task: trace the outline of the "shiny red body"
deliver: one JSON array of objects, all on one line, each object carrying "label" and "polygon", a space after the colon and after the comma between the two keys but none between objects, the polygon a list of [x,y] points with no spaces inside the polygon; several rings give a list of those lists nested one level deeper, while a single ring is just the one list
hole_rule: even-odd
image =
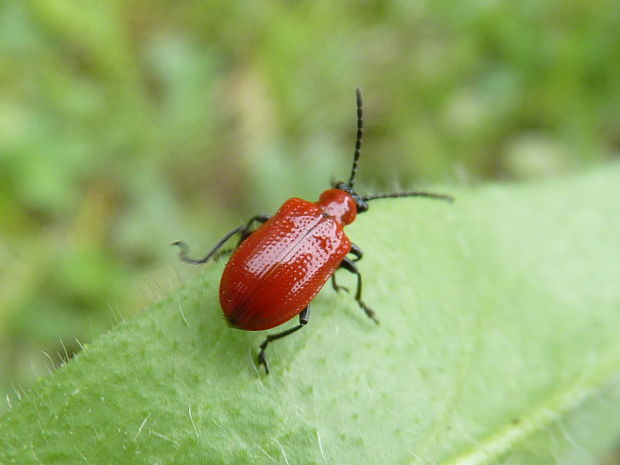
[{"label": "shiny red body", "polygon": [[318,202],[310,202],[295,197],[286,201],[275,215],[253,232],[236,250],[227,264],[220,283],[220,302],[225,315],[231,325],[244,330],[266,330],[282,324],[300,313],[316,295],[339,266],[352,247],[343,230],[344,226],[354,221],[357,211],[356,203],[351,195],[341,189],[331,189],[322,193]]}]

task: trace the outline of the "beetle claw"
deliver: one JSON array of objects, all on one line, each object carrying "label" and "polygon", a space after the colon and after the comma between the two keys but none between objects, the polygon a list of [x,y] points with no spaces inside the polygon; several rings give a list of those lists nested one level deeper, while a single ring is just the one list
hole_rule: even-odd
[{"label": "beetle claw", "polygon": [[264,351],[264,347],[261,347],[261,350],[258,356],[258,361],[259,365],[263,365],[266,373],[267,375],[271,372],[269,372],[269,367],[267,361],[265,357]]},{"label": "beetle claw", "polygon": [[358,303],[368,317],[377,325],[379,325],[379,321],[376,317],[376,313],[363,302],[360,300],[358,300]]}]

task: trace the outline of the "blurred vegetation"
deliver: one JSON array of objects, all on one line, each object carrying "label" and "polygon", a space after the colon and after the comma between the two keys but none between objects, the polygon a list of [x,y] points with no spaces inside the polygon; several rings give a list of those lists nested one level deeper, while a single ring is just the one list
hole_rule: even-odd
[{"label": "blurred vegetation", "polygon": [[16,2],[0,1],[0,393],[9,402],[38,375],[69,356],[120,318],[128,317],[184,279],[169,242],[185,238],[197,254],[207,249],[224,231],[254,213],[274,211],[283,199],[295,195],[313,199],[335,177],[347,177],[354,138],[354,87],[364,89],[367,128],[359,185],[374,191],[420,183],[476,182],[483,179],[528,179],[577,170],[617,157],[620,145],[620,3],[616,0],[491,2],[402,1],[282,2],[99,0],[34,0]]}]

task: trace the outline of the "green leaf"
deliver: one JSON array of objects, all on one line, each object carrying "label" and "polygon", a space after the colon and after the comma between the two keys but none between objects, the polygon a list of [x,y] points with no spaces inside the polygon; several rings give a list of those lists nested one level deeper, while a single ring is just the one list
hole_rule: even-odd
[{"label": "green leaf", "polygon": [[[379,200],[348,229],[350,237],[367,252],[360,264],[364,277],[364,300],[376,310],[382,325],[372,325],[347,294],[336,294],[328,285],[316,300],[309,326],[268,348],[272,374],[266,377],[255,361],[256,349],[265,334],[228,329],[218,307],[217,283],[223,264],[207,265],[200,276],[130,322],[105,335],[54,374],[40,381],[0,422],[0,464],[71,463],[371,464],[596,463],[613,445],[620,431],[620,172],[617,166],[583,175],[530,185],[498,185],[468,190],[444,189],[457,195],[455,205],[419,199]],[[339,271],[340,283],[352,287],[354,280]]]}]

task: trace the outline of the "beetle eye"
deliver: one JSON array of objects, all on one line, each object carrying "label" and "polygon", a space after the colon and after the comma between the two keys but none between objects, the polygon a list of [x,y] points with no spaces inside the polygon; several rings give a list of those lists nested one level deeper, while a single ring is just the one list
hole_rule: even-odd
[{"label": "beetle eye", "polygon": [[361,199],[357,198],[359,199],[356,199],[357,212],[360,213],[366,212],[368,209],[368,204],[365,200]]}]

